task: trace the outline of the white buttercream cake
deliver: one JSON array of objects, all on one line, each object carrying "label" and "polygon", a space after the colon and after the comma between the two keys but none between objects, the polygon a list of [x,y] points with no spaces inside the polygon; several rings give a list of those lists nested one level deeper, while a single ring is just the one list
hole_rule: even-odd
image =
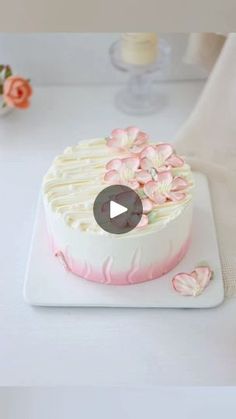
[{"label": "white buttercream cake", "polygon": [[[135,127],[124,129],[115,129],[108,138],[98,138],[80,141],[77,145],[68,148],[54,160],[44,179],[43,186],[43,195],[49,238],[53,252],[66,269],[83,278],[100,283],[119,285],[140,283],[160,277],[175,267],[187,252],[191,236],[192,212],[192,190],[193,183],[191,169],[182,157],[178,156],[170,144],[163,142],[150,141],[148,135]],[[143,208],[143,215],[137,227],[125,234],[112,234],[105,231],[96,223],[93,213],[93,205],[98,193],[111,184],[125,185],[135,190],[142,200]]]}]

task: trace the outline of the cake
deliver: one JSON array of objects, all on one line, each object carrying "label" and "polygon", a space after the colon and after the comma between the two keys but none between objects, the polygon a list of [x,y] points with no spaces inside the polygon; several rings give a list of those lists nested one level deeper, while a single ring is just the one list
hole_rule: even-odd
[{"label": "cake", "polygon": [[[74,146],[66,148],[62,154],[56,157],[44,178],[42,190],[50,245],[54,254],[67,270],[85,279],[100,283],[118,285],[135,284],[159,278],[176,266],[188,250],[191,238],[193,199],[193,181],[191,169],[182,157],[178,156],[170,143],[151,141],[148,135],[135,127],[124,129],[114,129],[109,137],[83,140]],[[97,195],[106,187],[114,184],[128,186],[138,194],[143,203],[143,214],[139,223],[133,230],[125,234],[111,234],[103,229],[96,223],[93,213],[93,205]]]}]

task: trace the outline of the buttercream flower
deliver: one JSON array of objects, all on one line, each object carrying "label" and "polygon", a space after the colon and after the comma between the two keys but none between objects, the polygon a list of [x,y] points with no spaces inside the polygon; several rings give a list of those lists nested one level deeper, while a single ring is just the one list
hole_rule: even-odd
[{"label": "buttercream flower", "polygon": [[141,200],[142,202],[143,213],[139,222],[137,226],[139,228],[145,227],[149,222],[148,216],[147,214],[153,209],[153,205],[152,201],[147,198],[145,198]]},{"label": "buttercream flower", "polygon": [[32,93],[32,89],[30,85],[29,81],[19,76],[10,76],[4,81],[3,90],[3,95],[5,103],[10,107],[14,107],[23,109],[28,108],[30,104],[29,99],[31,97]]},{"label": "buttercream flower", "polygon": [[149,137],[146,133],[141,131],[136,127],[129,127],[125,129],[116,129],[111,132],[111,137],[107,139],[107,144],[108,146],[119,150],[132,152],[133,153],[140,153],[147,144],[149,139]]},{"label": "buttercream flower", "polygon": [[208,285],[211,279],[213,273],[211,269],[205,266],[206,267],[201,267],[195,268],[195,270],[190,273],[179,273],[173,278],[172,282],[174,289],[182,295],[187,296],[197,296],[201,294]]},{"label": "buttercream flower", "polygon": [[153,204],[151,200],[147,198],[145,198],[140,201],[142,201],[143,213],[141,218],[140,221],[137,226],[138,228],[145,227],[147,224],[148,226],[149,220],[147,214],[152,211],[153,207]]},{"label": "buttercream flower", "polygon": [[144,214],[143,214],[137,226],[139,228],[146,227],[144,226],[148,225],[149,219],[148,221],[148,216]]},{"label": "buttercream flower", "polygon": [[142,201],[143,213],[146,214],[150,212],[153,208],[153,203],[150,199],[146,198],[145,198],[140,201]]},{"label": "buttercream flower", "polygon": [[139,169],[138,171],[137,169],[136,175],[136,179],[141,185],[145,184],[153,179],[151,174],[150,172],[145,170]]},{"label": "buttercream flower", "polygon": [[171,145],[162,143],[164,144],[160,144],[152,146],[148,146],[142,151],[141,156],[141,168],[145,170],[149,170],[152,168],[159,172],[164,170],[168,170],[173,167],[179,167],[183,166],[184,162],[180,157],[175,154],[173,149]]},{"label": "buttercream flower", "polygon": [[114,159],[107,163],[106,168],[108,170],[104,177],[104,180],[112,184],[118,184],[125,185],[135,190],[139,188],[139,183],[136,179],[136,173],[139,167],[140,163],[139,158],[135,157],[128,157],[130,158],[118,159]]},{"label": "buttercream flower", "polygon": [[188,185],[187,181],[181,177],[174,177],[170,171],[166,171],[158,173],[156,181],[150,181],[144,185],[144,191],[148,198],[150,198],[154,203],[159,204],[163,204],[168,200],[176,202],[181,200],[185,198],[185,193],[184,191]]}]

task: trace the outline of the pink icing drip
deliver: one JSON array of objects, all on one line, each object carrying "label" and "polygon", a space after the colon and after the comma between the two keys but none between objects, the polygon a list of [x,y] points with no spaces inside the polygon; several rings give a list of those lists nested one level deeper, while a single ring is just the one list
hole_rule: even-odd
[{"label": "pink icing drip", "polygon": [[[63,254],[63,258],[66,266],[70,271],[78,276],[95,282],[116,285],[124,285],[135,284],[159,278],[174,268],[182,259],[188,250],[190,243],[190,236],[177,253],[173,256],[171,256],[161,263],[151,265],[147,267],[139,268],[140,254],[140,250],[137,249],[134,256],[130,270],[125,272],[112,272],[112,258],[109,256],[99,270],[85,262],[81,264],[78,262],[72,259],[68,253],[68,249],[64,252],[62,252],[55,247],[51,240],[53,246],[54,254],[58,253]],[[171,254],[171,247],[170,252]]]}]

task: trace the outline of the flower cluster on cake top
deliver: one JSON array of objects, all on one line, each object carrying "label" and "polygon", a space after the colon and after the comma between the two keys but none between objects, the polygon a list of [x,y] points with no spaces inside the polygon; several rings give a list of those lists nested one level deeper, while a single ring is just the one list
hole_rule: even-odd
[{"label": "flower cluster on cake top", "polygon": [[149,135],[135,127],[129,127],[125,129],[116,129],[112,131],[111,135],[107,140],[107,146],[119,152],[119,158],[115,158],[107,163],[104,179],[108,184],[118,184],[127,186],[133,189],[141,196],[143,205],[143,215],[138,227],[143,227],[149,223],[148,214],[156,207],[168,202],[178,202],[182,200],[186,197],[186,188],[189,186],[187,180],[180,176],[175,176],[172,169],[182,167],[185,163],[183,159],[176,154],[172,146],[167,143],[161,143],[154,145],[149,144]]}]

